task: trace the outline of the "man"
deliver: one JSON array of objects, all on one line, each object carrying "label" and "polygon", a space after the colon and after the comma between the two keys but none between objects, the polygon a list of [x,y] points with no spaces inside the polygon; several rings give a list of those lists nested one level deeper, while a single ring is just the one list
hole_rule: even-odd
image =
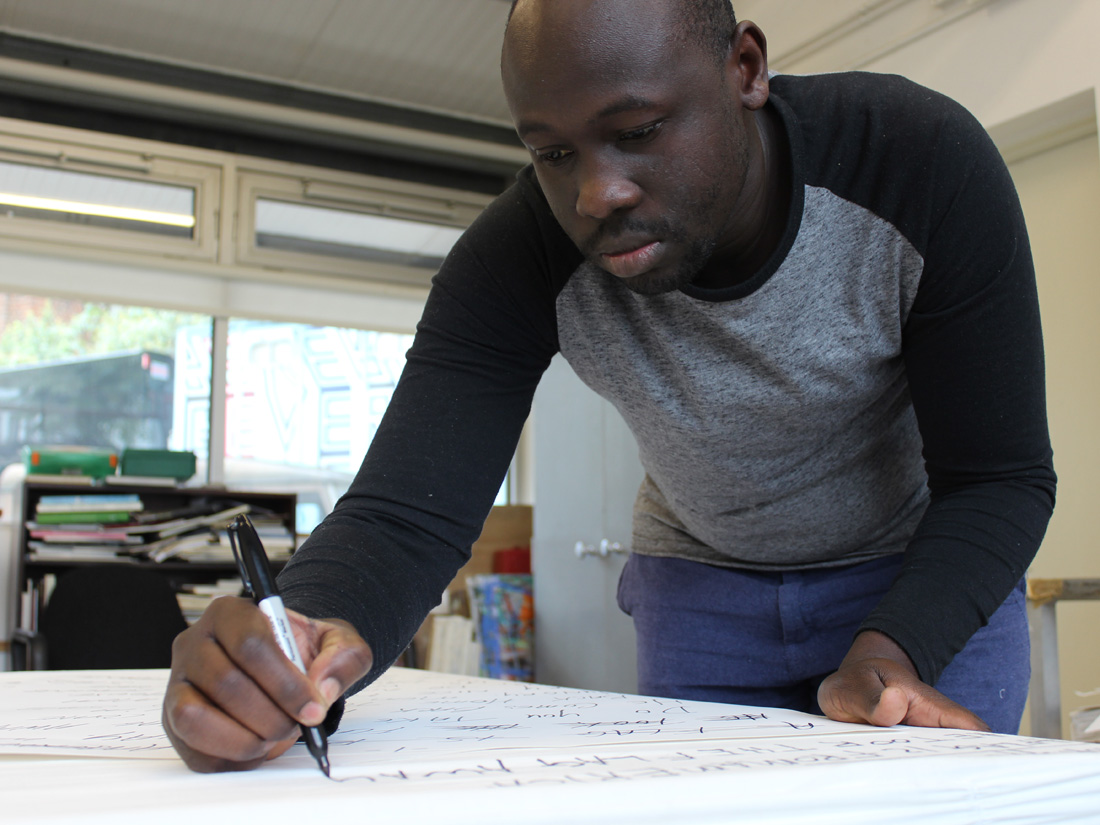
[{"label": "man", "polygon": [[275,648],[263,616],[243,600],[219,599],[177,643],[163,719],[176,749],[197,771],[251,767],[289,748],[299,722],[318,725],[348,687],[371,681],[395,660],[467,555],[510,459],[540,375],[559,350],[585,381],[616,404],[637,437],[646,477],[637,502],[634,550],[619,588],[638,631],[640,685],[646,693],[818,710],[845,721],[1015,730],[1027,691],[1027,640],[1020,583],[1052,512],[1055,483],[1046,426],[1039,313],[1025,228],[1010,180],[984,131],[954,103],[903,80],[858,74],[769,80],[764,36],[753,23],[735,21],[726,0],[517,0],[505,38],[501,75],[517,129],[533,163],[466,233],[437,276],[405,371],[382,426],[349,493],[295,556],[280,579],[309,672],[301,678]]}]

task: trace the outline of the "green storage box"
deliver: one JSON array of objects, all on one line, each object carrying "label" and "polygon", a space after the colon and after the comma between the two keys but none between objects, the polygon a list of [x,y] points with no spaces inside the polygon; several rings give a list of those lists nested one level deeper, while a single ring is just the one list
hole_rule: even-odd
[{"label": "green storage box", "polygon": [[120,458],[117,453],[108,449],[73,446],[45,445],[25,445],[23,449],[23,457],[28,475],[48,475],[99,478],[114,474]]},{"label": "green storage box", "polygon": [[142,449],[124,448],[121,454],[119,469],[119,475],[171,478],[181,481],[191,478],[196,470],[196,455],[190,451],[177,451],[153,449]]}]

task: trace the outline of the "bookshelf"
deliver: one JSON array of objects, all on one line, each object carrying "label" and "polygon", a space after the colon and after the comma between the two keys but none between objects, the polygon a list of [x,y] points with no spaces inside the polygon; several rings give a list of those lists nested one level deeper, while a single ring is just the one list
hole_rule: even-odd
[{"label": "bookshelf", "polygon": [[[98,485],[38,480],[31,476],[24,480],[16,556],[18,599],[14,599],[13,670],[34,668],[34,642],[53,582],[70,570],[92,566],[136,565],[154,571],[165,578],[177,594],[237,577],[237,571],[224,536],[225,514],[245,509],[260,531],[274,566],[279,568],[296,546],[296,494],[145,483]],[[102,515],[111,511],[108,499],[113,496],[125,517]],[[65,512],[65,501],[70,501],[71,519],[46,513]]]}]

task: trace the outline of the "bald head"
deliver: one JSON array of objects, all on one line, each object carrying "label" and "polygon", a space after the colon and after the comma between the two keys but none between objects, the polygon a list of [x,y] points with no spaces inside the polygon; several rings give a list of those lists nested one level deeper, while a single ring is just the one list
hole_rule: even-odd
[{"label": "bald head", "polygon": [[[661,4],[668,8],[677,21],[675,36],[683,44],[703,47],[711,53],[719,65],[727,59],[730,40],[736,26],[736,16],[729,0],[661,0]],[[536,7],[542,2],[558,2],[562,0],[513,0],[508,17],[509,26],[518,7]],[[598,5],[602,0],[584,0],[587,5]]]},{"label": "bald head", "polygon": [[517,133],[529,150],[535,175],[555,219],[590,263],[621,279],[626,287],[642,295],[675,290],[701,276],[717,250],[726,255],[756,231],[763,165],[755,113],[766,103],[768,91],[764,37],[757,27],[745,21],[735,26],[727,0],[518,0],[510,20],[502,54],[502,82]]}]

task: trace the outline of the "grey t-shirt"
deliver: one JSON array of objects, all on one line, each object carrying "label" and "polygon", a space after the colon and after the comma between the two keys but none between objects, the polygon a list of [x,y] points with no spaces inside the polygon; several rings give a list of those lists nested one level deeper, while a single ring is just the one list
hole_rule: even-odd
[{"label": "grey t-shirt", "polygon": [[898,230],[871,212],[823,188],[807,186],[802,213],[791,218],[796,238],[774,273],[753,293],[729,300],[711,300],[679,292],[656,296],[636,296],[613,276],[586,263],[567,283],[556,301],[560,350],[582,380],[615,405],[636,437],[646,477],[637,499],[633,550],[644,554],[679,557],[721,565],[769,570],[846,564],[904,551],[926,506],[928,494],[919,434],[902,361],[902,333],[922,271],[923,259]]}]

